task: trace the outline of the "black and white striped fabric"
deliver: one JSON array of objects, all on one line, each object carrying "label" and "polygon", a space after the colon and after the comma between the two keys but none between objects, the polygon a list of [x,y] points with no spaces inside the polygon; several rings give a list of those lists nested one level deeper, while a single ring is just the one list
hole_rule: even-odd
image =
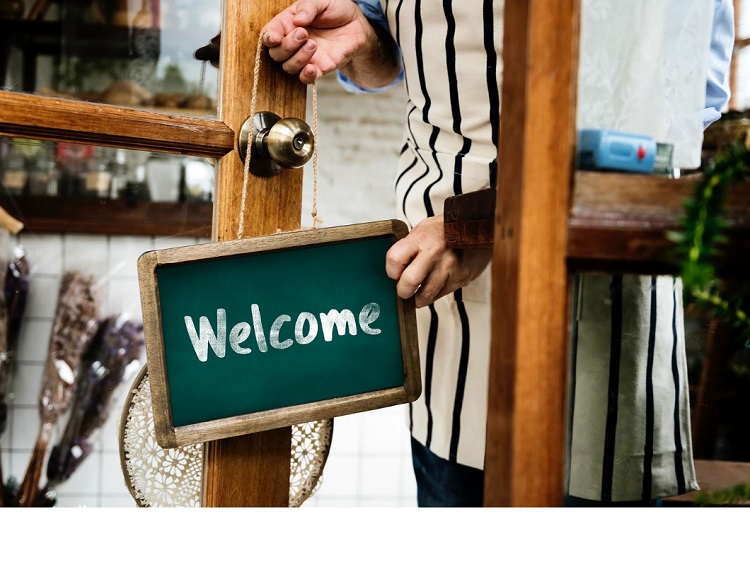
[{"label": "black and white striped fabric", "polygon": [[689,401],[681,281],[671,277],[588,275],[576,277],[574,301],[577,305],[571,348],[571,381],[569,494],[578,497],[608,501],[635,501],[675,495],[698,489],[693,464],[689,419]]},{"label": "black and white striped fabric", "polygon": [[[499,118],[500,55],[502,42],[502,3],[489,0],[389,0],[382,2],[392,34],[402,48],[405,78],[408,95],[405,138],[396,184],[399,217],[412,227],[427,217],[442,213],[445,199],[451,196],[494,186]],[[489,366],[489,268],[469,286],[417,312],[423,377],[423,396],[409,408],[413,436],[440,456],[476,468],[483,468],[486,418],[487,377]]]},{"label": "black and white striped fabric", "polygon": [[[633,501],[648,497],[664,497],[697,487],[692,463],[680,285],[671,278],[616,277],[586,278],[581,290],[581,315],[573,354],[576,364],[573,387],[571,456],[568,473],[571,495],[593,500]],[[396,180],[398,215],[412,227],[427,217],[442,213],[444,200],[449,196],[495,186],[498,129],[499,125],[503,1],[488,0],[381,0],[391,33],[402,49],[407,96],[405,139]],[[490,268],[470,285],[417,312],[424,393],[409,411],[412,435],[439,456],[479,469],[484,467],[490,330]]]}]

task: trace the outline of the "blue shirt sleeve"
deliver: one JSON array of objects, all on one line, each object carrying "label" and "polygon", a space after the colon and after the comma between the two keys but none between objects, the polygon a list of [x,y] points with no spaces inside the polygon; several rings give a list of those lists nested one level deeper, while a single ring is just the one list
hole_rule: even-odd
[{"label": "blue shirt sleeve", "polygon": [[706,88],[706,100],[703,114],[704,128],[717,120],[721,117],[721,110],[725,103],[729,100],[730,92],[728,81],[729,68],[734,44],[734,11],[732,2],[728,0],[715,0],[715,6],[713,22],[713,29],[710,47]]},{"label": "blue shirt sleeve", "polygon": [[[380,25],[384,30],[389,31],[387,19],[380,5],[379,0],[353,0],[360,8],[365,16],[370,20],[373,25]],[[384,87],[375,89],[371,89],[360,86],[345,76],[339,71],[337,71],[338,80],[344,89],[350,92],[359,93],[375,93],[383,91],[402,81],[404,77],[403,68],[402,68],[397,78],[390,84]]]}]

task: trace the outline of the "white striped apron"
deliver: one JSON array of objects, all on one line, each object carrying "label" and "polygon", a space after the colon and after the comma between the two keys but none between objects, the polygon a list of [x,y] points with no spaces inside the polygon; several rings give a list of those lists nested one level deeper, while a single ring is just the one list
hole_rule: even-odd
[{"label": "white striped apron", "polygon": [[[638,500],[644,495],[663,497],[696,487],[690,446],[689,414],[680,286],[670,278],[657,278],[652,292],[649,277],[628,277],[623,280],[621,325],[618,332],[612,319],[611,297],[602,298],[601,291],[610,287],[611,276],[587,278],[580,294],[585,296],[575,344],[576,373],[571,379],[575,404],[571,403],[572,451],[568,472],[570,494],[589,499]],[[407,97],[405,138],[396,178],[397,214],[412,227],[427,217],[442,213],[446,197],[495,186],[500,101],[503,1],[486,0],[380,0],[393,36],[402,49]],[[440,457],[479,469],[484,467],[490,332],[490,268],[466,287],[417,312],[423,383],[423,395],[409,407],[409,424],[413,437]],[[603,325],[608,333],[624,335],[617,345],[618,368],[610,366],[610,341],[603,337]],[[651,468],[643,468],[646,459]]]},{"label": "white striped apron", "polygon": [[[442,213],[445,199],[450,196],[494,186],[499,116],[499,97],[502,3],[489,0],[446,0],[441,3],[430,0],[389,0],[381,3],[388,18],[390,30],[402,49],[407,92],[405,143],[401,153],[396,184],[398,215],[412,227],[427,217]],[[417,312],[424,393],[410,408],[410,423],[413,436],[441,457],[477,468],[483,468],[487,405],[487,378],[489,367],[489,273],[488,269],[469,286]]]}]

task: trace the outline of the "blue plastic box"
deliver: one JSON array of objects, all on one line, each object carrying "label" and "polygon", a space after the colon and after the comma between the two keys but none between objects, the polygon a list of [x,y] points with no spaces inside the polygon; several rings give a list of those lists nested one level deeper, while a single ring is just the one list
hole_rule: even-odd
[{"label": "blue plastic box", "polygon": [[647,173],[653,173],[657,149],[657,142],[649,136],[639,135],[604,129],[580,129],[578,133],[577,145],[578,165],[579,169],[600,170],[613,170],[626,172]]}]

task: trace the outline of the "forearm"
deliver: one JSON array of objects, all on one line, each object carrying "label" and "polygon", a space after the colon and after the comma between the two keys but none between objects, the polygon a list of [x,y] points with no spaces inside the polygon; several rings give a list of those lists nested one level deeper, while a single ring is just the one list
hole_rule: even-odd
[{"label": "forearm", "polygon": [[399,49],[396,43],[387,30],[378,24],[370,20],[358,9],[365,31],[365,35],[362,46],[358,49],[350,61],[340,67],[339,71],[350,80],[361,87],[369,89],[378,89],[389,85],[395,81],[400,74],[401,66]]}]

